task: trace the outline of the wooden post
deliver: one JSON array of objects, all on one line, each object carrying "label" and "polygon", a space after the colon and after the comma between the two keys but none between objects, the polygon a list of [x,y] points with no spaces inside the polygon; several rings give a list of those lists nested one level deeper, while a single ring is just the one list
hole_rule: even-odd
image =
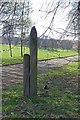
[{"label": "wooden post", "polygon": [[24,90],[24,96],[29,96],[30,94],[30,55],[26,54],[24,54],[23,65],[23,76]]},{"label": "wooden post", "polygon": [[30,97],[36,97],[37,95],[37,32],[35,27],[33,26],[30,33]]}]

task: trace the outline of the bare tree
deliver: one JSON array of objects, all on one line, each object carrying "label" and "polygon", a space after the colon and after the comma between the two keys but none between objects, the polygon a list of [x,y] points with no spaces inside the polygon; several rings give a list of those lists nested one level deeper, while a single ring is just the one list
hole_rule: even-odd
[{"label": "bare tree", "polygon": [[[44,33],[40,36],[41,38],[44,34],[49,33],[50,35],[50,32],[53,36],[54,32],[55,32],[60,36],[59,39],[63,39],[61,38],[65,36],[67,37],[71,36],[69,37],[75,36],[75,38],[78,34],[78,31],[80,28],[79,26],[78,28],[79,24],[78,22],[80,21],[79,19],[78,21],[80,14],[80,13],[78,9],[79,9],[79,4],[80,2],[72,1],[72,2],[69,0],[57,0],[48,2],[47,0],[46,11],[45,9],[44,11],[42,6],[41,9],[39,11],[45,14],[42,16],[45,17],[46,20],[48,16],[51,15],[52,15],[52,18],[49,25],[46,29]],[[54,25],[55,23],[54,22],[55,18],[60,11],[62,15],[64,12],[65,17],[69,19],[65,19],[68,21],[67,27],[65,29],[59,28],[56,30],[55,30]],[[67,9],[70,8],[69,12],[66,14],[66,9]],[[58,31],[62,30],[61,31],[61,32]],[[77,27],[75,27],[76,25]]]},{"label": "bare tree", "polygon": [[11,33],[12,31],[11,31],[12,29],[10,28],[13,28],[13,30],[14,35],[18,35],[18,33],[21,34],[21,57],[22,55],[22,42],[23,36],[27,33],[29,28],[31,24],[31,21],[29,17],[29,13],[31,12],[31,8],[29,0],[25,3],[26,2],[19,2],[21,3],[16,2],[12,3],[14,2],[4,2],[0,1],[1,5],[0,3],[0,22],[3,26],[3,34],[1,35],[6,36],[8,35],[9,39],[10,53],[11,57],[12,56],[11,47],[11,43],[10,36],[11,38],[13,37]]}]

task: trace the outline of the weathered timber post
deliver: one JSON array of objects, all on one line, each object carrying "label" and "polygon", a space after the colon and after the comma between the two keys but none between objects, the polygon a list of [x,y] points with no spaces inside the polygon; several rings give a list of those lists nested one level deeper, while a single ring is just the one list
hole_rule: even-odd
[{"label": "weathered timber post", "polygon": [[30,33],[30,97],[36,97],[37,95],[37,32],[35,27],[33,26]]},{"label": "weathered timber post", "polygon": [[30,96],[30,55],[26,54],[24,54],[23,65],[23,82],[24,92],[24,96]]}]

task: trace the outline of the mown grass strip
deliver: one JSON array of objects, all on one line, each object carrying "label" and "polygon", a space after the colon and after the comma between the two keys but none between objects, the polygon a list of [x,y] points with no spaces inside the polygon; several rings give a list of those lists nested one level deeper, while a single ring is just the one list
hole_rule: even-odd
[{"label": "mown grass strip", "polygon": [[[0,52],[0,59],[2,55],[2,64],[5,65],[18,63],[22,63],[23,61],[23,57],[20,56],[20,46],[18,45],[14,47],[12,46],[13,47],[12,51],[13,55],[13,57],[10,57],[10,52],[9,54],[10,50],[9,52],[9,46],[7,45],[3,45],[1,46],[0,44],[0,49],[4,50],[2,51],[4,52]],[[70,56],[78,55],[78,52],[74,50],[70,50],[66,51],[68,50],[56,49],[52,50],[54,51],[42,49],[38,49],[38,60],[43,60],[53,58],[63,57]],[[30,52],[29,53],[29,48],[27,47],[23,47],[23,54],[29,54]]]},{"label": "mown grass strip", "polygon": [[[23,97],[23,83],[14,84],[8,87],[3,88],[3,116],[6,116],[12,118],[48,118],[57,118],[61,117],[65,118],[72,118],[79,117],[78,112],[79,108],[78,103],[79,95],[78,97],[77,84],[78,66],[78,62],[75,62],[68,65],[64,66],[60,68],[57,68],[46,73],[38,76],[38,89],[37,87],[38,92],[38,96],[37,98],[33,98]],[[46,83],[49,87],[48,91],[44,90],[44,86]],[[68,83],[69,81],[70,83],[70,84]],[[65,79],[68,78],[70,79]]]}]

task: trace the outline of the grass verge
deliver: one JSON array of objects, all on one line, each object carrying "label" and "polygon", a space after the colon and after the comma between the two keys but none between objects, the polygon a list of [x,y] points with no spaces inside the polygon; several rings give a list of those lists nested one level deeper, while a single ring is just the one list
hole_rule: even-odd
[{"label": "grass verge", "polygon": [[[16,118],[61,118],[59,117],[66,118],[78,118],[79,116],[78,112],[79,110],[79,106],[78,101],[79,97],[78,92],[78,70],[80,70],[78,67],[78,62],[75,62],[68,65],[66,65],[60,68],[56,68],[38,76],[37,85],[37,91],[38,97],[36,98],[32,98],[24,97],[23,94],[23,83],[21,82],[17,84],[14,84],[8,87],[3,88],[3,116],[5,117],[14,118],[18,119]],[[44,90],[44,86],[47,84],[48,86],[48,91]]]},{"label": "grass verge", "polygon": [[[10,55],[9,46],[7,45],[3,45],[1,46],[0,44],[0,49],[2,49],[2,52],[0,52],[0,59],[2,56],[2,64],[5,65],[18,63],[22,63],[23,61],[23,57],[20,56],[20,46],[18,45],[14,47],[12,46],[13,47],[12,51],[13,57],[10,57]],[[74,50],[70,50],[66,51],[68,50],[56,49],[52,50],[54,51],[50,50],[38,49],[38,60],[41,60],[53,58],[63,57],[70,56],[78,55],[78,52]],[[27,47],[23,47],[23,54],[29,54],[29,48]]]}]

